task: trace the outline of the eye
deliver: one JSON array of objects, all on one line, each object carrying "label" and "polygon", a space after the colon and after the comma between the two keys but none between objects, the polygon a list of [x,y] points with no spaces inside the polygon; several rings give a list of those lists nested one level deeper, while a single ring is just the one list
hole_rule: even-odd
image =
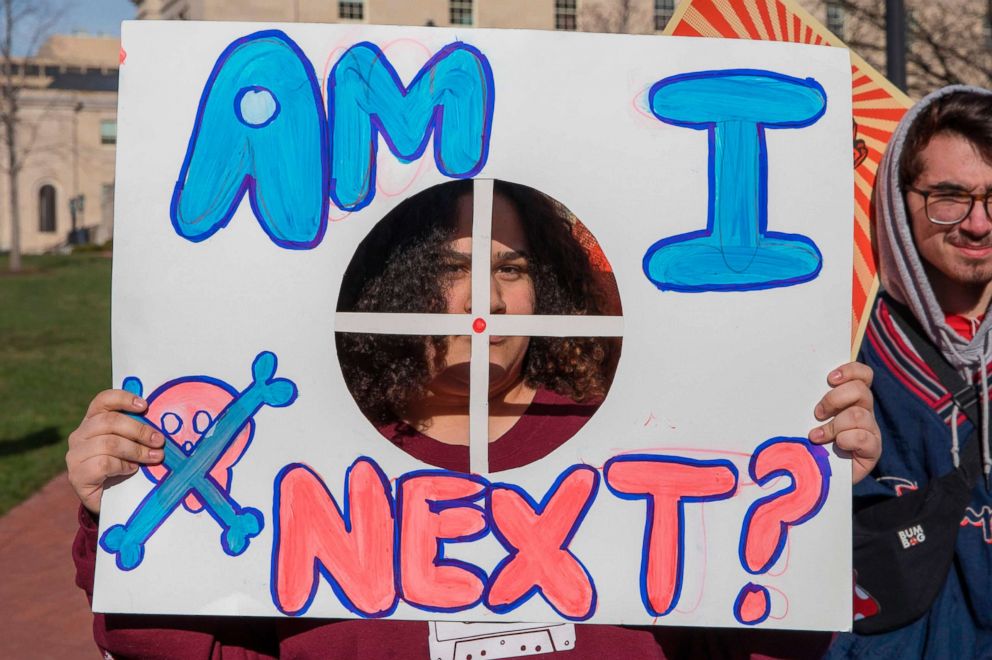
[{"label": "eye", "polygon": [[182,429],[183,423],[182,419],[175,413],[168,412],[168,413],[163,414],[160,420],[160,427],[166,434],[173,435],[177,433]]},{"label": "eye", "polygon": [[509,262],[496,265],[494,271],[496,277],[502,281],[516,281],[528,274],[527,266],[526,262]]},{"label": "eye", "polygon": [[471,265],[465,262],[455,261],[447,261],[442,264],[441,271],[443,277],[454,278],[469,275],[471,271]]},{"label": "eye", "polygon": [[201,410],[196,413],[193,418],[193,425],[194,429],[197,433],[202,434],[208,429],[213,420],[210,414],[206,411]]}]

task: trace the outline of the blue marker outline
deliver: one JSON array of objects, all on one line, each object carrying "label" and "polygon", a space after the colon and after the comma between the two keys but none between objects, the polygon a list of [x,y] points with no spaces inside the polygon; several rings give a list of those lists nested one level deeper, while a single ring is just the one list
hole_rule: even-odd
[{"label": "blue marker outline", "polygon": [[[230,495],[229,490],[222,487],[208,471],[194,481],[206,481],[222,498],[228,500],[234,515],[241,514],[253,517],[257,521],[258,530],[246,538],[244,547],[239,549],[232,548],[224,534],[221,535],[221,546],[223,551],[230,556],[238,556],[247,549],[249,541],[260,533],[264,528],[264,518],[259,510],[253,507],[241,507]],[[225,529],[225,522],[211,504],[207,493],[203,493],[202,489],[191,486],[151,529],[148,535],[149,540],[159,528],[175,511],[185,500],[191,494],[196,495],[203,506],[202,511],[206,511],[222,529]],[[186,454],[175,442],[163,446],[165,456],[163,462],[168,472],[160,481],[147,472],[147,466],[142,466],[143,475],[153,484],[153,491],[173,473],[176,460],[186,461],[193,454]],[[101,548],[107,553],[116,555],[116,564],[120,570],[129,571],[138,567],[143,560],[144,544],[140,545],[135,564],[128,566],[119,549],[114,549],[108,539],[111,529],[126,526],[116,525],[104,533],[99,542]],[[124,379],[122,389],[138,396],[142,395],[142,384],[139,378],[131,376]],[[162,433],[168,438],[172,438],[143,415],[125,413],[130,417]],[[144,503],[144,499],[128,519],[128,524],[137,517]],[[205,377],[193,377],[215,380],[217,385],[227,385],[222,381]],[[212,428],[215,421],[220,417],[220,412],[208,428],[203,435]],[[227,469],[229,482],[233,477],[232,470]],[[251,424],[253,436],[254,424],[253,420],[249,419],[246,425]],[[184,381],[186,377],[174,379],[171,383]],[[239,435],[244,426],[236,430],[235,438]],[[235,402],[236,396],[232,400],[221,412]],[[166,385],[156,388],[157,393]],[[194,515],[201,513],[189,511]],[[168,463],[173,463],[173,467],[169,467]],[[239,393],[234,389],[235,396]],[[241,457],[231,467],[240,461]]]},{"label": "blue marker outline", "polygon": [[366,456],[359,456],[349,467],[346,472],[343,490],[343,505],[339,506],[337,501],[321,477],[308,465],[301,463],[294,463],[284,466],[278,473],[274,481],[273,510],[273,539],[270,564],[270,594],[274,605],[282,613],[291,616],[300,616],[308,611],[318,591],[321,575],[328,582],[339,601],[346,609],[363,618],[380,618],[389,616],[395,611],[400,597],[399,577],[395,555],[393,565],[393,601],[387,609],[380,612],[366,612],[358,608],[347,596],[339,582],[317,557],[313,558],[313,569],[310,593],[302,607],[295,611],[284,609],[279,600],[277,585],[279,547],[282,541],[280,520],[281,496],[281,483],[292,470],[302,469],[310,473],[322,487],[344,523],[346,532],[351,533],[352,529],[350,495],[350,481],[351,473],[360,462],[369,465],[378,476],[389,504],[391,517],[394,522],[394,551],[398,548],[399,532],[396,504],[388,477],[374,460]]},{"label": "blue marker outline", "polygon": [[[277,118],[281,111],[281,105],[276,95],[266,87],[257,85],[245,86],[235,95],[234,104],[234,114],[242,124],[250,128],[263,128],[269,125]],[[275,103],[275,109],[272,115],[263,122],[258,124],[251,122],[244,117],[241,105],[244,96],[251,92],[256,93],[265,91]]]},{"label": "blue marker outline", "polygon": [[[327,197],[330,175],[328,126],[324,112],[323,101],[316,74],[312,64],[295,42],[281,30],[262,30],[234,40],[220,55],[205,84],[198,106],[186,152],[170,203],[170,219],[176,233],[191,242],[198,243],[208,239],[221,229],[227,226],[247,193],[254,216],[263,230],[276,245],[288,249],[308,250],[318,245],[326,232],[329,204]],[[216,80],[230,57],[241,48],[259,41],[273,39],[283,44],[296,55],[309,82],[315,105],[315,115],[319,129],[319,147],[321,166],[321,207],[318,225],[314,237],[305,241],[296,241],[281,239],[274,235],[258,206],[255,176],[246,173],[228,208],[215,223],[204,232],[191,236],[186,234],[181,227],[179,204],[189,175],[189,170],[204,118],[207,105]],[[268,125],[271,121],[259,126],[248,125],[253,128],[260,128]],[[245,87],[236,94],[239,101]],[[278,109],[280,106],[278,98],[273,94]],[[277,111],[270,120],[276,119]],[[236,116],[241,120],[239,111]]]},{"label": "blue marker outline", "polygon": [[[472,609],[482,602],[488,580],[486,572],[478,566],[461,560],[446,558],[444,554],[446,544],[469,542],[483,538],[490,532],[488,515],[483,509],[472,503],[485,497],[490,483],[481,476],[441,469],[425,469],[406,473],[396,480],[396,536],[394,560],[394,574],[397,580],[397,591],[405,602],[413,607],[430,612],[451,613]],[[484,525],[479,532],[459,537],[436,539],[437,550],[433,562],[434,566],[443,566],[459,568],[473,574],[483,585],[479,598],[469,604],[448,608],[439,607],[418,603],[407,597],[402,588],[401,559],[403,555],[402,540],[404,484],[411,479],[425,477],[447,477],[470,481],[480,486],[478,493],[470,497],[443,501],[427,500],[429,510],[434,514],[449,508],[469,508],[480,512]]]},{"label": "blue marker outline", "polygon": [[[342,201],[337,190],[336,176],[332,170],[328,189],[330,198],[339,209],[354,212],[370,204],[375,195],[379,138],[381,136],[392,154],[402,162],[409,163],[422,157],[429,140],[434,136],[434,160],[439,171],[446,177],[458,179],[471,178],[478,174],[486,164],[489,152],[496,91],[491,66],[485,55],[478,49],[466,43],[457,41],[445,46],[436,53],[422,66],[408,86],[404,86],[400,77],[388,59],[377,45],[364,40],[352,46],[338,59],[327,78],[327,106],[326,111],[329,125],[334,127],[338,67],[350,65],[349,56],[363,49],[371,52],[373,61],[382,67],[403,99],[429,74],[433,77],[435,67],[452,54],[459,52],[467,52],[477,60],[485,85],[483,107],[484,113],[480,138],[480,153],[475,165],[464,172],[454,172],[449,169],[442,156],[444,101],[435,104],[420,143],[409,153],[402,153],[385,127],[377,112],[368,112],[368,118],[371,124],[370,145],[358,145],[363,149],[367,146],[370,150],[369,159],[369,168],[365,176],[364,192],[354,202]],[[331,130],[329,142],[333,171],[334,138]]]},{"label": "blue marker outline", "polygon": [[[686,503],[702,503],[729,499],[736,494],[739,477],[737,468],[730,460],[722,459],[700,460],[674,456],[647,454],[630,454],[612,457],[603,467],[604,480],[609,490],[618,498],[631,501],[644,500],[646,505],[645,530],[643,536],[641,553],[642,557],[639,580],[642,603],[649,615],[657,617],[664,616],[672,612],[680,599],[683,580],[685,548],[684,507]],[[728,491],[708,496],[681,496],[677,504],[678,532],[678,560],[675,585],[671,602],[668,608],[662,612],[654,611],[648,596],[647,579],[650,541],[653,529],[654,513],[654,498],[647,493],[633,494],[614,489],[609,480],[609,471],[615,463],[645,462],[688,465],[695,467],[723,467],[729,470],[734,478],[734,483]]]},{"label": "blue marker outline", "polygon": [[[490,529],[509,554],[493,570],[485,587],[483,601],[486,607],[492,611],[501,614],[509,613],[531,599],[535,593],[539,593],[546,603],[562,618],[573,621],[585,621],[595,613],[598,600],[598,595],[593,576],[582,562],[568,547],[595,500],[599,491],[600,476],[596,469],[586,464],[574,464],[560,474],[539,504],[521,487],[508,483],[493,483],[486,495],[486,509]],[[512,491],[522,498],[537,515],[541,516],[563,482],[578,470],[589,471],[594,475],[593,483],[585,503],[559,548],[573,558],[583,571],[592,589],[590,606],[587,612],[578,616],[568,616],[557,609],[546,596],[543,589],[539,585],[535,584],[517,599],[504,605],[495,605],[490,602],[489,597],[492,585],[504,568],[515,560],[520,551],[500,531],[498,526],[492,516],[492,492],[497,489]]]},{"label": "blue marker outline", "polygon": [[[213,422],[213,418],[207,410],[199,410],[194,415],[192,421],[194,432],[201,434],[208,430],[210,426]],[[201,415],[206,417],[207,421],[203,428],[199,428],[200,424]]]},{"label": "blue marker outline", "polygon": [[[778,436],[765,441],[756,448],[751,457],[748,470],[751,479],[760,487],[772,480],[782,476],[790,478],[789,486],[757,500],[750,505],[744,518],[738,548],[739,559],[742,566],[749,574],[758,575],[765,573],[776,563],[785,546],[789,528],[803,524],[815,516],[825,503],[829,493],[829,482],[832,474],[827,451],[822,446],[811,444],[807,438]],[[819,468],[821,480],[821,488],[819,497],[810,510],[796,521],[781,521],[778,542],[775,549],[767,562],[758,569],[751,569],[748,565],[745,553],[752,518],[758,508],[782,496],[795,491],[796,485],[792,472],[785,468],[772,471],[759,480],[755,474],[756,463],[759,456],[766,448],[783,443],[798,444],[806,448]]]}]

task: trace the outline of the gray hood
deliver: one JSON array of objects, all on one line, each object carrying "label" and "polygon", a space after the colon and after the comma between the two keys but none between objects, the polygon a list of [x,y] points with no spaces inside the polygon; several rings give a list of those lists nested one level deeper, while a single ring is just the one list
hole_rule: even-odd
[{"label": "gray hood", "polygon": [[[970,86],[956,85],[942,88],[928,95],[906,113],[893,134],[878,170],[874,189],[875,235],[879,261],[878,266],[882,286],[891,296],[908,307],[919,322],[927,336],[947,360],[969,383],[977,378],[981,391],[979,398],[982,422],[979,437],[986,487],[992,489],[992,444],[989,431],[989,411],[990,385],[984,367],[992,350],[992,315],[986,315],[972,340],[967,341],[947,325],[945,315],[936,298],[915,245],[903,197],[903,185],[911,182],[900,182],[899,163],[909,128],[919,114],[938,99],[954,92],[963,91],[992,95],[992,91]],[[951,450],[954,466],[960,465],[960,446],[957,423],[959,408],[955,401],[951,419]]]},{"label": "gray hood", "polygon": [[905,114],[894,133],[878,169],[874,191],[874,206],[876,226],[876,242],[879,260],[878,267],[883,288],[896,299],[908,307],[919,321],[928,337],[954,367],[963,372],[972,373],[983,364],[992,326],[992,317],[986,316],[972,341],[967,341],[950,328],[945,321],[945,316],[934,294],[915,245],[903,198],[903,185],[910,183],[900,181],[899,164],[908,129],[919,113],[941,97],[955,92],[966,91],[992,95],[992,91],[964,85],[952,85],[933,92],[924,98]]}]

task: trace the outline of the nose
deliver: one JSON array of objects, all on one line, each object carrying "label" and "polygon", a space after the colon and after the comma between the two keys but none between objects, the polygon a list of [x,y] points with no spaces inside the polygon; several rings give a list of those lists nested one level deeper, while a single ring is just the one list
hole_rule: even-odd
[{"label": "nose", "polygon": [[[494,274],[490,279],[490,313],[495,314],[503,314],[506,310],[506,305],[503,296],[503,290],[501,284]],[[473,312],[471,290],[464,296],[463,309],[464,313],[479,313],[482,311]]]},{"label": "nose", "polygon": [[497,314],[505,313],[506,307],[502,294],[502,287],[494,274],[490,279],[490,313]]},{"label": "nose", "polygon": [[992,223],[986,210],[983,200],[974,200],[971,211],[968,215],[960,224],[960,230],[972,236],[983,237],[992,233]]}]

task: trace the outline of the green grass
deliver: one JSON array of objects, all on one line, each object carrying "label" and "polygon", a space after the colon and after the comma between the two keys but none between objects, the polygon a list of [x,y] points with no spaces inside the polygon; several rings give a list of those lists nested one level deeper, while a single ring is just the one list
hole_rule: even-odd
[{"label": "green grass", "polygon": [[0,258],[0,515],[30,495],[65,468],[66,436],[77,426],[92,396],[110,385],[110,351],[109,324],[111,259],[95,254],[25,257],[23,273],[8,275],[6,258]]}]

